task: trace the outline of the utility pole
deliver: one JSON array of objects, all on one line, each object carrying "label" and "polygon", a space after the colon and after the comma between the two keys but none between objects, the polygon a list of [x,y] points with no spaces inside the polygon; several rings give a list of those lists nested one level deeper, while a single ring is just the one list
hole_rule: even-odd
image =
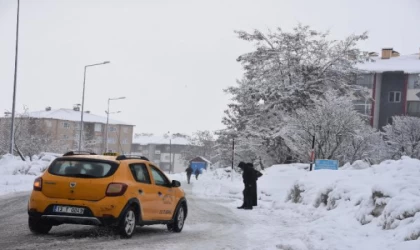
[{"label": "utility pole", "polygon": [[233,182],[234,167],[234,161],[235,145],[235,139],[233,136],[232,145],[232,168],[231,173],[232,171],[231,175],[231,179]]},{"label": "utility pole", "polygon": [[313,135],[312,142],[311,157],[310,167],[310,171],[312,171],[313,167],[313,164],[315,160],[315,149],[314,151],[315,143],[315,135]]},{"label": "utility pole", "polygon": [[13,96],[11,124],[10,148],[10,154],[12,154],[13,156],[14,150],[14,142],[15,130],[14,126],[15,118],[16,95],[17,76],[18,56],[18,46],[19,26],[19,20],[20,4],[20,0],[17,0],[17,19],[16,30],[15,59],[14,80],[13,92]]}]

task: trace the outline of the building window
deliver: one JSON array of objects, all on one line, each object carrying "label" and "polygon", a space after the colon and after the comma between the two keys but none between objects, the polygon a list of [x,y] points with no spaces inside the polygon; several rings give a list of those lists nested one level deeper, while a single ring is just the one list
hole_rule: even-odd
[{"label": "building window", "polygon": [[117,128],[113,126],[110,126],[109,128],[109,132],[113,132],[117,131]]},{"label": "building window", "polygon": [[102,124],[95,124],[94,129],[95,132],[101,132],[102,130]]},{"label": "building window", "polygon": [[161,154],[161,151],[159,150],[155,150],[155,154],[158,154],[156,155]]},{"label": "building window", "polygon": [[62,122],[62,127],[65,128],[70,128],[70,123],[68,122]]},{"label": "building window", "polygon": [[116,140],[115,138],[110,138],[112,137],[108,138],[108,142],[109,144],[113,144],[117,141]]},{"label": "building window", "polygon": [[130,144],[128,142],[128,138],[127,140],[126,138],[122,140],[122,144]]},{"label": "building window", "polygon": [[411,116],[413,116],[420,117],[420,101],[408,101],[407,104],[407,114]]},{"label": "building window", "polygon": [[356,100],[352,102],[355,110],[361,114],[366,115],[371,115],[371,112],[372,104],[370,100]]},{"label": "building window", "polygon": [[397,103],[401,102],[401,92],[399,91],[390,91],[389,94],[389,102],[392,103]]},{"label": "building window", "polygon": [[362,74],[357,76],[356,84],[360,86],[367,87],[365,88],[372,89],[373,87],[374,75],[372,74]]},{"label": "building window", "polygon": [[412,74],[408,75],[408,89],[420,89],[420,75],[418,74]]},{"label": "building window", "polygon": [[123,133],[128,133],[129,131],[128,127],[123,127]]},{"label": "building window", "polygon": [[68,140],[69,138],[69,136],[67,135],[63,135],[62,138],[64,140]]},{"label": "building window", "polygon": [[46,127],[52,127],[52,122],[49,120],[45,120],[45,123]]}]

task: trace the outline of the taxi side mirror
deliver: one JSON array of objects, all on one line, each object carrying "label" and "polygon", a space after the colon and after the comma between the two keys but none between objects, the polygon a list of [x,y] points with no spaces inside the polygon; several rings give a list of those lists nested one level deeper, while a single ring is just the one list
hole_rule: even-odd
[{"label": "taxi side mirror", "polygon": [[181,183],[180,182],[176,180],[172,180],[172,187],[180,187],[181,185]]}]

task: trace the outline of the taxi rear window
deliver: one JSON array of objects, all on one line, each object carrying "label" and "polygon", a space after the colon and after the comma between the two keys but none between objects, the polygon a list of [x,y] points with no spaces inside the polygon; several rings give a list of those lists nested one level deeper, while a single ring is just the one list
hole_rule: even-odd
[{"label": "taxi rear window", "polygon": [[69,177],[88,178],[102,178],[110,176],[114,174],[119,164],[113,162],[101,161],[84,160],[70,159],[56,159],[50,166],[48,170],[50,174]]}]

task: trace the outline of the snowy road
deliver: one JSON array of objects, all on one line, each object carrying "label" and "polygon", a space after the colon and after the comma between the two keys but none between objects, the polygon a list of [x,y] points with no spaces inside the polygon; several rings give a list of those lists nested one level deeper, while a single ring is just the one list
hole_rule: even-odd
[{"label": "snowy road", "polygon": [[189,213],[183,232],[178,234],[168,232],[165,225],[138,227],[132,239],[124,240],[102,228],[92,226],[64,225],[54,227],[47,236],[32,235],[27,226],[27,214],[26,207],[29,193],[17,193],[13,195],[4,196],[0,198],[0,249],[7,249],[175,249],[249,249],[244,231],[244,222],[228,208],[220,204],[227,201],[219,200],[210,200],[193,197],[191,193],[191,186],[183,185],[187,194]]}]

